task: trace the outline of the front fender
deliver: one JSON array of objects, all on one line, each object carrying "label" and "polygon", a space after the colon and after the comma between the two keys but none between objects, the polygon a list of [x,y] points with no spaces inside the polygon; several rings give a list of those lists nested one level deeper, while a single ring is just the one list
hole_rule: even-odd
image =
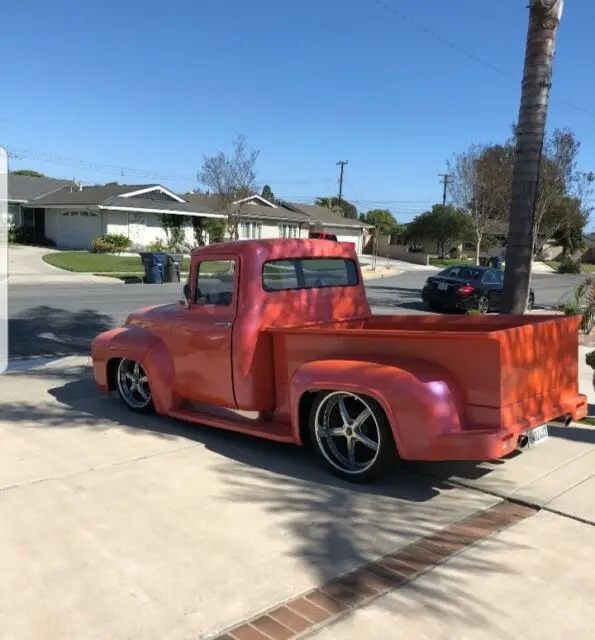
[{"label": "front fender", "polygon": [[91,347],[91,353],[93,364],[95,381],[100,391],[106,394],[109,390],[108,371],[108,362],[115,358],[120,359],[125,358],[141,362],[149,348],[157,341],[157,337],[144,329],[128,326],[123,326],[99,334],[93,341]]},{"label": "front fender", "polygon": [[339,390],[366,395],[376,400],[385,412],[401,458],[406,459],[422,459],[439,435],[460,430],[464,407],[449,373],[441,367],[432,363],[415,359],[403,359],[396,362],[385,363],[332,359],[307,363],[298,368],[293,374],[290,387],[290,396],[294,437],[296,442],[301,443],[299,405],[304,393],[326,389]]},{"label": "front fender", "polygon": [[178,407],[180,400],[175,391],[174,368],[173,361],[168,351],[166,345],[160,340],[156,340],[146,352],[142,361],[142,365],[148,377],[153,399],[154,406],[156,411],[161,414],[167,414]]}]

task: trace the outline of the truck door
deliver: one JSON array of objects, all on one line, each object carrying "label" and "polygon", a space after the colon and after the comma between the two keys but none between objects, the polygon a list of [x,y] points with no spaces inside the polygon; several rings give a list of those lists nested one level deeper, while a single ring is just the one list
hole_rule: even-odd
[{"label": "truck door", "polygon": [[189,309],[181,309],[179,324],[172,328],[176,335],[172,336],[174,345],[176,390],[182,397],[194,402],[230,408],[236,408],[233,385],[232,368],[232,336],[237,307],[239,260],[236,256],[211,256],[193,264],[189,282],[194,293]]}]

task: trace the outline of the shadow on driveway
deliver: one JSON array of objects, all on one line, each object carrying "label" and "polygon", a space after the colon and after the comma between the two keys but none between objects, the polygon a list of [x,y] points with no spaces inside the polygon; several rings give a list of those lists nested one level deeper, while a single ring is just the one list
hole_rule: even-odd
[{"label": "shadow on driveway", "polygon": [[92,309],[81,310],[74,313],[45,305],[35,307],[9,318],[9,358],[62,357],[89,353],[91,341],[101,332],[113,327],[113,319]]},{"label": "shadow on driveway", "polygon": [[[471,492],[464,492],[435,478],[414,473],[404,468],[398,469],[378,483],[364,486],[351,484],[336,478],[315,463],[307,449],[260,440],[247,436],[189,424],[164,417],[133,414],[114,398],[97,397],[90,371],[83,367],[68,377],[66,383],[50,389],[49,394],[57,401],[38,405],[31,403],[1,403],[0,410],[4,421],[17,427],[26,424],[28,429],[88,429],[90,438],[111,429],[121,429],[131,433],[148,432],[159,438],[199,442],[220,457],[211,468],[225,481],[220,499],[227,502],[256,503],[263,510],[276,515],[275,535],[292,537],[297,541],[291,553],[308,567],[318,583],[322,583],[437,531],[487,504]],[[432,609],[470,624],[483,625],[485,609],[450,572],[441,572],[431,581],[409,583],[400,593],[413,604],[421,600]],[[457,557],[457,571],[484,576],[513,574],[515,570],[471,552]],[[52,380],[53,372],[49,370],[42,372],[25,372],[14,375],[26,380],[41,375]],[[505,555],[506,547],[496,537],[487,543]],[[64,371],[56,370],[54,378],[64,380]],[[462,499],[468,502],[462,509]]]}]

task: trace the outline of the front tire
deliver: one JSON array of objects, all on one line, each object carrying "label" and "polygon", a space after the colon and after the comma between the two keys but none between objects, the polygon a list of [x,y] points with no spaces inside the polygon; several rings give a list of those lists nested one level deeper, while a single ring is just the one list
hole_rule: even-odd
[{"label": "front tire", "polygon": [[154,408],[151,389],[150,389],[148,377],[142,366],[133,360],[123,359],[118,364],[116,375],[116,384],[119,395],[126,406],[132,411],[139,413],[150,413],[154,412]]},{"label": "front tire", "polygon": [[317,396],[310,411],[310,435],[317,457],[336,475],[343,479],[353,482],[364,483],[376,478],[385,473],[393,466],[398,457],[393,435],[384,412],[378,403],[368,397],[343,391],[322,391]]}]

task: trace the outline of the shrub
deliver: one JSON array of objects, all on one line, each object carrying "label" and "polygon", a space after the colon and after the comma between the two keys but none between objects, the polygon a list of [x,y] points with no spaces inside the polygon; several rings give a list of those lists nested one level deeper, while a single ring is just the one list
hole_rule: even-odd
[{"label": "shrub", "polygon": [[559,264],[557,269],[557,273],[562,274],[580,274],[582,270],[580,260],[573,260],[569,257],[565,257]]},{"label": "shrub", "polygon": [[449,252],[449,256],[451,259],[455,259],[460,260],[462,257],[462,250],[458,247],[452,247]]},{"label": "shrub", "polygon": [[156,239],[156,240],[150,243],[146,246],[145,250],[149,252],[161,252],[165,251],[167,247],[165,242],[159,239]]},{"label": "shrub", "polygon": [[52,239],[45,237],[41,239],[35,239],[34,235],[34,231],[32,228],[20,226],[22,227],[10,227],[8,231],[8,242],[18,244],[37,245],[49,247],[55,247],[56,243]]},{"label": "shrub", "polygon": [[588,276],[585,281],[577,286],[572,294],[568,299],[561,301],[558,305],[558,309],[562,311],[568,316],[576,316],[581,315],[583,316],[579,330],[588,335],[595,327],[595,278]]},{"label": "shrub", "polygon": [[21,226],[19,227],[13,227],[9,228],[8,233],[8,243],[27,244],[32,244],[34,238],[33,233],[33,229]]},{"label": "shrub", "polygon": [[92,252],[97,253],[119,253],[130,248],[132,244],[131,239],[122,234],[106,234],[95,239],[92,243]]}]

